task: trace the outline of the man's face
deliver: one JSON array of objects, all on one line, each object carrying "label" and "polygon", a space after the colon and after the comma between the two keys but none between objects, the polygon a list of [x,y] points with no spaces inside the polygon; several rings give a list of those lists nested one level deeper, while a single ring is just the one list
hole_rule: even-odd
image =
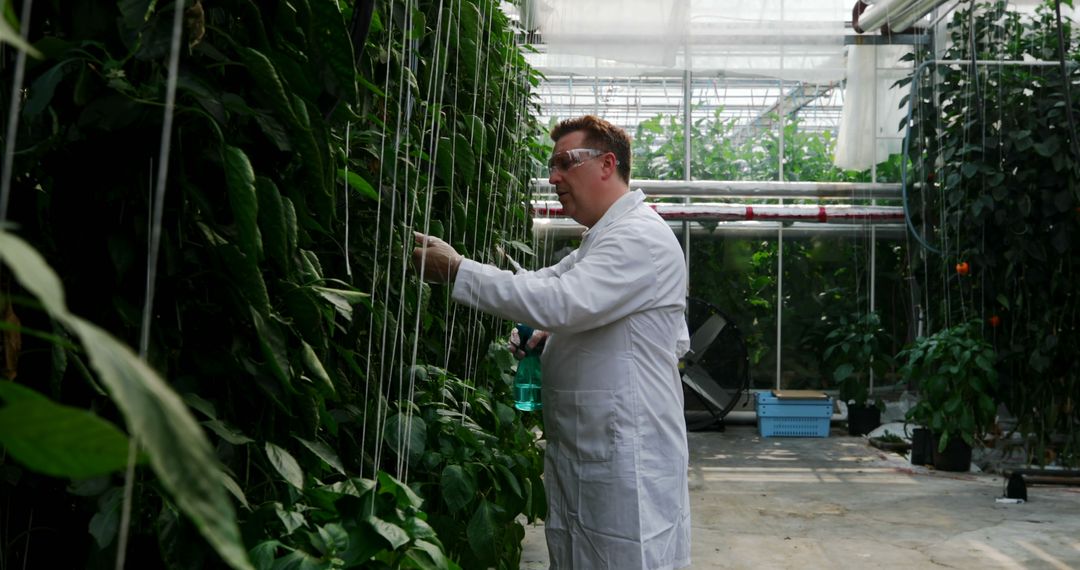
[{"label": "man's face", "polygon": [[575,131],[564,136],[557,141],[554,149],[549,176],[549,181],[555,188],[559,200],[566,214],[579,223],[590,227],[598,220],[594,218],[596,197],[592,187],[598,180],[601,173],[603,153],[595,153],[587,150],[584,131]]}]

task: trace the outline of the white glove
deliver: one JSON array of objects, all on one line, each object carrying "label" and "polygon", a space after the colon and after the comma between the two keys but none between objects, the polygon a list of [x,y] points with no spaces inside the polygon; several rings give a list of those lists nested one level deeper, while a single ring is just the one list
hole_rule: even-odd
[{"label": "white glove", "polygon": [[456,277],[457,270],[463,257],[447,243],[436,237],[414,232],[414,241],[420,246],[413,249],[413,264],[417,271],[421,273],[425,281],[433,283],[452,283]]},{"label": "white glove", "polygon": [[548,331],[535,330],[526,344],[526,347],[521,347],[520,336],[516,326],[511,331],[509,339],[508,347],[517,360],[522,360],[526,355],[525,348],[531,350],[545,341],[550,334]]}]

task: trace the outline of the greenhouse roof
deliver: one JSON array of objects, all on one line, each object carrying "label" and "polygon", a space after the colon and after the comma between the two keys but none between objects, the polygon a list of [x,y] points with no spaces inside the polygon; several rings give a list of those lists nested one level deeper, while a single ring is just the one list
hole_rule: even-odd
[{"label": "greenhouse roof", "polygon": [[[736,135],[750,137],[775,127],[777,116],[797,117],[801,130],[838,132],[843,121],[845,101],[859,107],[857,118],[850,108],[848,121],[877,125],[864,132],[879,140],[878,160],[898,151],[901,92],[893,84],[911,73],[911,63],[900,59],[915,44],[929,44],[932,34],[923,33],[948,18],[960,1],[863,0],[871,9],[908,4],[923,6],[929,12],[904,34],[883,35],[879,29],[860,34],[852,23],[854,0],[524,0],[514,10],[532,50],[526,54],[527,61],[546,76],[538,90],[541,120],[548,122],[586,113],[599,115],[630,131],[650,117],[690,115],[691,121],[714,120],[737,124]],[[1033,12],[1038,0],[1011,1],[1013,9]],[[848,165],[869,168],[869,158]],[[883,18],[886,24],[896,24],[896,18]]]}]

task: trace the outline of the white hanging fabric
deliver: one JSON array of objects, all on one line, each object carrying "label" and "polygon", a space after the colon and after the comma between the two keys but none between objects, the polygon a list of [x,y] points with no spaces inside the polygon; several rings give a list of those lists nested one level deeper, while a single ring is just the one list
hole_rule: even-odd
[{"label": "white hanging fabric", "polygon": [[911,69],[909,62],[899,62],[900,58],[912,48],[905,46],[871,45],[852,45],[848,47],[847,68],[847,80],[844,92],[844,102],[837,139],[834,163],[837,167],[852,170],[866,170],[901,151],[903,133],[899,129],[900,122],[905,115],[905,110],[900,109],[900,102],[905,93],[903,89],[893,86],[897,80],[909,74]]}]

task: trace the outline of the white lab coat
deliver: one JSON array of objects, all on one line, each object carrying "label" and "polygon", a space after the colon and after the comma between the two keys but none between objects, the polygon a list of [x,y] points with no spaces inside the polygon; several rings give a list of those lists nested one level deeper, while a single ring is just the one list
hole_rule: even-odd
[{"label": "white lab coat", "polygon": [[662,570],[686,567],[690,562],[690,517],[687,474],[688,456],[682,390],[676,362],[689,346],[685,320],[686,270],[680,246],[667,224],[643,202],[645,196],[637,190],[622,196],[584,236],[581,247],[554,266],[534,272],[516,274],[467,260],[460,265],[452,294],[455,301],[551,332],[542,356],[544,435],[547,440],[544,477],[549,509],[545,525],[552,570]]}]

